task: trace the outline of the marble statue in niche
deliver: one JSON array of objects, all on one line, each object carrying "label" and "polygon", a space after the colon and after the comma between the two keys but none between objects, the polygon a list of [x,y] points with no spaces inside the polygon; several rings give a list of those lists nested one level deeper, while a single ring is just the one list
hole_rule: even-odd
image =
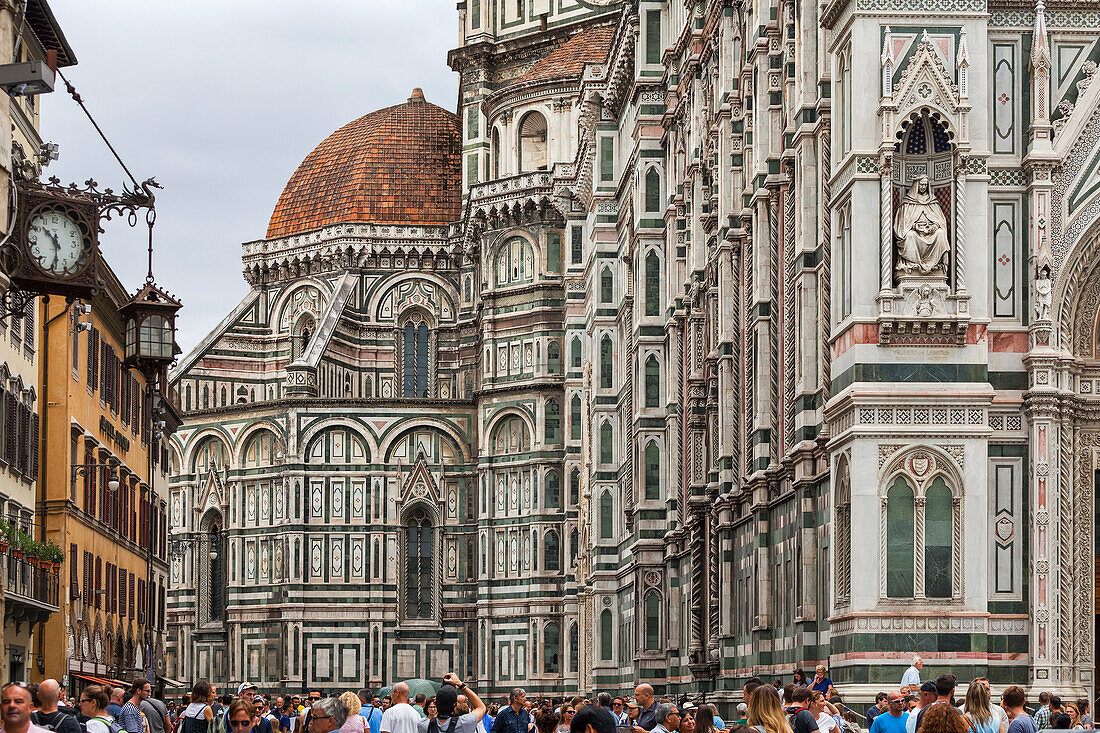
[{"label": "marble statue in niche", "polygon": [[894,232],[897,244],[897,272],[901,275],[917,274],[922,275],[942,274],[946,276],[949,250],[946,219],[940,206],[932,192],[927,176],[920,176],[911,186],[898,207],[894,223]]}]

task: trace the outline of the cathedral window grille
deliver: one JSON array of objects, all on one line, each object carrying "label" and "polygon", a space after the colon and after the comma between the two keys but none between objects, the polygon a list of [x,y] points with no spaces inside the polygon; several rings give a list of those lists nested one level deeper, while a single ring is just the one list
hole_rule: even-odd
[{"label": "cathedral window grille", "polygon": [[413,514],[406,523],[405,616],[411,619],[428,619],[432,617],[432,526],[426,514],[418,511]]},{"label": "cathedral window grille", "polygon": [[401,331],[402,397],[427,398],[429,395],[429,377],[432,358],[430,351],[431,339],[428,325],[422,317],[418,315],[405,321]]},{"label": "cathedral window grille", "polygon": [[660,208],[661,197],[660,192],[660,176],[656,167],[650,167],[645,174],[644,185],[644,210],[647,212],[658,212]]},{"label": "cathedral window grille", "polygon": [[581,436],[581,425],[582,415],[581,400],[579,394],[574,394],[571,400],[570,421],[570,440],[580,440]]},{"label": "cathedral window grille", "polygon": [[599,170],[599,178],[600,182],[612,182],[614,178],[615,163],[614,158],[614,151],[615,141],[613,137],[609,136],[601,136],[600,141]]},{"label": "cathedral window grille", "polygon": [[571,347],[571,368],[576,369],[582,369],[582,349],[581,340],[579,336],[572,338]]},{"label": "cathedral window grille", "polygon": [[660,273],[661,269],[659,257],[656,252],[651,250],[645,257],[645,316],[658,316],[660,311]]},{"label": "cathedral window grille", "polygon": [[579,469],[575,468],[571,472],[570,478],[569,499],[569,508],[576,508],[579,503],[580,474]]},{"label": "cathedral window grille", "polygon": [[579,264],[583,257],[583,226],[574,226],[571,230],[571,262],[575,264]]},{"label": "cathedral window grille", "polygon": [[547,509],[555,509],[560,508],[560,480],[557,471],[551,470],[547,472],[545,479],[545,505]]},{"label": "cathedral window grille", "polygon": [[937,477],[926,492],[924,534],[924,595],[929,598],[950,598],[952,594],[952,577],[953,565],[952,558],[953,504],[952,495],[942,478]]},{"label": "cathedral window grille", "polygon": [[544,626],[543,633],[543,674],[556,675],[560,673],[560,629],[557,623],[553,622],[549,622]]},{"label": "cathedral window grille", "polygon": [[560,569],[560,543],[558,533],[553,530],[549,530],[544,536],[544,567],[547,572],[552,572],[557,573]]},{"label": "cathedral window grille", "polygon": [[601,426],[600,431],[600,462],[604,464],[611,464],[614,459],[613,434],[613,429],[610,421],[604,421]]},{"label": "cathedral window grille", "polygon": [[498,249],[496,261],[497,287],[503,287],[531,283],[534,278],[534,257],[532,245],[525,239],[521,237],[512,237]]},{"label": "cathedral window grille", "polygon": [[658,10],[647,10],[645,18],[645,31],[646,35],[645,42],[645,48],[646,64],[652,64],[661,63],[662,50],[661,35],[661,12]]},{"label": "cathedral window grille", "polygon": [[560,404],[555,400],[550,400],[546,403],[545,412],[545,438],[547,443],[556,443],[560,441],[560,433],[561,411]]},{"label": "cathedral window grille", "polygon": [[644,388],[645,392],[645,408],[655,408],[659,407],[660,383],[660,368],[656,356],[651,355],[646,359],[645,366]]},{"label": "cathedral window grille", "polygon": [[614,622],[612,614],[608,608],[602,611],[600,618],[600,660],[608,662],[613,661],[614,631]]},{"label": "cathedral window grille", "polygon": [[660,594],[655,590],[651,590],[646,593],[644,602],[645,640],[645,650],[650,651],[657,651],[661,650],[660,627],[660,607],[661,603]]},{"label": "cathedral window grille", "polygon": [[661,492],[660,481],[660,455],[658,446],[656,441],[650,441],[646,446],[644,453],[644,470],[645,498],[648,500],[655,500],[660,499]]},{"label": "cathedral window grille", "polygon": [[547,270],[551,272],[561,272],[562,268],[561,263],[562,257],[561,234],[557,232],[549,232],[546,237],[547,249],[546,258],[547,266]]},{"label": "cathedral window grille", "polygon": [[547,347],[547,352],[548,370],[550,374],[561,374],[561,348],[557,341],[551,341]]},{"label": "cathedral window grille", "polygon": [[577,556],[579,551],[579,534],[578,530],[574,528],[570,534],[570,561],[569,566],[572,567],[575,565]]},{"label": "cathedral window grille", "polygon": [[613,276],[610,267],[604,267],[601,272],[600,281],[600,304],[609,304],[613,302],[614,298]]},{"label": "cathedral window grille", "polygon": [[521,118],[519,126],[519,173],[525,173],[540,170],[546,170],[548,166],[547,133],[547,124],[546,119],[541,113],[532,111],[527,113]]},{"label": "cathedral window grille", "polygon": [[601,493],[600,502],[600,515],[599,519],[600,535],[600,539],[613,539],[614,533],[614,509],[612,496],[610,489],[606,489]]},{"label": "cathedral window grille", "polygon": [[957,497],[943,475],[935,475],[916,484],[907,476],[898,476],[890,485],[882,510],[882,520],[885,524],[882,551],[886,559],[884,582],[885,596],[889,598],[928,598],[947,599],[961,597],[961,570],[958,560],[961,549],[961,499]]},{"label": "cathedral window grille", "polygon": [[600,340],[600,387],[603,389],[612,389],[614,380],[613,373],[613,348],[611,336],[605,333]]}]

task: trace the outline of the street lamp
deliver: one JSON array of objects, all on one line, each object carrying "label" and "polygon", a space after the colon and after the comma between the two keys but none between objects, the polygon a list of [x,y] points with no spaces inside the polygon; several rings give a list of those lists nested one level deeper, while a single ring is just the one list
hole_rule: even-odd
[{"label": "street lamp", "polygon": [[180,302],[158,287],[150,276],[143,286],[119,311],[124,319],[125,331],[124,362],[127,366],[137,368],[149,381],[172,362],[180,351],[175,341],[175,316],[182,306]]},{"label": "street lamp", "polygon": [[117,462],[113,461],[106,463],[82,464],[75,465],[71,467],[71,484],[75,485],[78,474],[86,476],[94,469],[104,468],[107,469],[107,489],[113,493],[119,489],[120,483],[117,472],[119,465]]},{"label": "street lamp", "polygon": [[208,553],[209,560],[217,560],[219,555],[217,547],[220,540],[220,533],[216,531],[197,532],[190,536],[169,539],[167,551],[168,555],[174,558],[182,558],[189,549],[201,546],[204,542],[209,543],[210,549]]}]

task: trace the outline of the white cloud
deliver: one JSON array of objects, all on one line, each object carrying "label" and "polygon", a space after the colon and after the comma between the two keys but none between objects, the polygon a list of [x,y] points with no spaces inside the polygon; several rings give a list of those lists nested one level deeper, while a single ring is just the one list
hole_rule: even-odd
[{"label": "white cloud", "polygon": [[[313,0],[310,4],[280,0],[207,0],[136,2],[129,0],[51,0],[51,6],[80,63],[65,71],[138,181],[154,175],[165,188],[158,195],[154,272],[161,285],[184,301],[178,341],[185,352],[207,334],[248,290],[241,276],[240,243],[262,237],[278,195],[298,164],[329,133],[365,113],[404,101],[413,87],[422,87],[428,100],[453,111],[457,96],[457,76],[446,66],[446,53],[457,41],[457,13],[449,0]],[[93,179],[119,190],[126,177],[60,82],[54,93],[42,97],[42,137],[60,145],[61,158],[45,170],[67,182]],[[123,283],[133,290],[145,275],[145,232],[109,222],[100,243]]]}]

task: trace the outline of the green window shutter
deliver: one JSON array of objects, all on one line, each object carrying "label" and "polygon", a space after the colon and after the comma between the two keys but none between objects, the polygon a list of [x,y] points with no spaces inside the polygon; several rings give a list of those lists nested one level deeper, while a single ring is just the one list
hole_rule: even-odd
[{"label": "green window shutter", "polygon": [[614,181],[614,138],[608,136],[600,138],[600,182]]},{"label": "green window shutter", "polygon": [[656,10],[649,10],[646,14],[646,43],[645,47],[646,63],[652,64],[661,62],[661,20],[660,11]]}]

